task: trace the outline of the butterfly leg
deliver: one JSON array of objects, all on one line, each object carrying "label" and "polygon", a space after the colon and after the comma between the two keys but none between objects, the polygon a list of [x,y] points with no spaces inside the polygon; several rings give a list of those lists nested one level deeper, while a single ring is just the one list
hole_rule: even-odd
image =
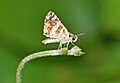
[{"label": "butterfly leg", "polygon": [[63,48],[67,48],[68,49],[69,42],[68,42],[64,44],[63,43]]},{"label": "butterfly leg", "polygon": [[58,50],[62,48],[62,43],[60,43],[58,47]]},{"label": "butterfly leg", "polygon": [[68,41],[66,48],[67,46],[67,50],[68,48],[69,43]]},{"label": "butterfly leg", "polygon": [[73,46],[77,46],[72,42],[71,42]]},{"label": "butterfly leg", "polygon": [[65,48],[69,49],[68,48],[69,42],[64,44],[63,43],[63,47],[62,47],[62,43],[59,44],[58,49]]}]

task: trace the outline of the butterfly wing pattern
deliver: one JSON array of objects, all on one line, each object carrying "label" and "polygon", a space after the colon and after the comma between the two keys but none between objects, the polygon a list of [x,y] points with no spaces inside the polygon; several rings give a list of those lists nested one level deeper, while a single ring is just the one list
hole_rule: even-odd
[{"label": "butterfly wing pattern", "polygon": [[70,41],[73,45],[72,41],[73,42],[76,42],[77,40],[77,36],[72,34],[73,33],[68,32],[68,31],[64,25],[63,25],[59,19],[55,14],[54,12],[50,11],[49,11],[45,18],[44,24],[43,35],[44,35],[49,38],[44,40],[41,42],[45,44],[52,43],[56,43],[60,42],[60,43],[59,47],[62,48],[62,44],[67,44],[67,48]]}]

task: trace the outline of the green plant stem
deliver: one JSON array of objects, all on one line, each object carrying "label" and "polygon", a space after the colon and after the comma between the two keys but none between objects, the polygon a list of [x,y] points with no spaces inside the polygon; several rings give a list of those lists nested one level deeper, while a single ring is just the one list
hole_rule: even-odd
[{"label": "green plant stem", "polygon": [[22,60],[19,64],[17,69],[16,76],[16,83],[21,83],[21,72],[24,67],[25,64],[31,60],[42,57],[51,56],[65,55],[68,55],[79,56],[83,54],[85,54],[85,53],[81,51],[81,50],[78,46],[74,46],[72,49],[68,50],[66,49],[68,48],[63,48],[59,50],[52,50],[39,52],[31,54],[24,58]]}]

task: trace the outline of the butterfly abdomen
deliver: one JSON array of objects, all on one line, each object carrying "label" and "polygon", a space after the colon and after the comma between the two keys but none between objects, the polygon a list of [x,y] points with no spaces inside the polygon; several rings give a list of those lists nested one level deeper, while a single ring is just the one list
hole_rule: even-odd
[{"label": "butterfly abdomen", "polygon": [[60,39],[49,38],[44,40],[41,42],[45,44],[52,43],[56,43],[60,42]]}]

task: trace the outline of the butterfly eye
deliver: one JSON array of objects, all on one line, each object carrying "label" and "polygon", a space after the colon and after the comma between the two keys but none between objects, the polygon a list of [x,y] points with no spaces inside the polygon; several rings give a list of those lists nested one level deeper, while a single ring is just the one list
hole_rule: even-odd
[{"label": "butterfly eye", "polygon": [[78,38],[76,35],[72,38],[73,43],[74,42],[76,42]]},{"label": "butterfly eye", "polygon": [[74,42],[75,38],[75,37],[73,37],[72,39]]}]

